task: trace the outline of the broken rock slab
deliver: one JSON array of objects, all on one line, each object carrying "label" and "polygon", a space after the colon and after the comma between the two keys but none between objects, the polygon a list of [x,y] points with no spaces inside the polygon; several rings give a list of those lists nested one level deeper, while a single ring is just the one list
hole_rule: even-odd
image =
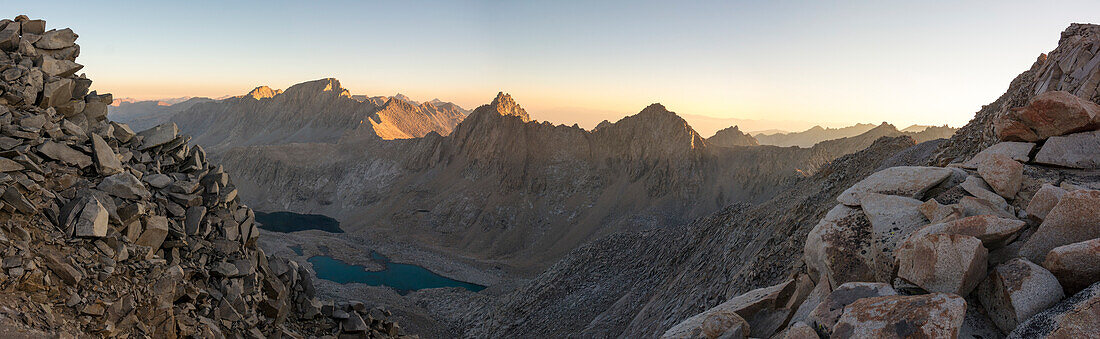
[{"label": "broken rock slab", "polygon": [[1030,153],[1036,145],[1030,142],[1000,142],[989,147],[983,150],[966,162],[960,166],[968,169],[977,169],[978,164],[985,160],[984,158],[995,154],[1005,155],[1014,160],[1022,162],[1026,162],[1030,160]]},{"label": "broken rock slab", "polygon": [[1037,217],[1039,219],[1045,219],[1050,210],[1055,206],[1063,195],[1068,192],[1066,190],[1054,185],[1044,183],[1041,187],[1032,197],[1025,211],[1030,215]]},{"label": "broken rock slab", "polygon": [[930,292],[939,292],[966,295],[972,290],[985,278],[988,252],[979,240],[973,236],[954,234],[926,234],[908,239],[897,251],[898,277],[914,284]]},{"label": "broken rock slab", "polygon": [[901,166],[884,169],[871,175],[841,193],[837,198],[838,202],[851,206],[857,206],[861,204],[862,196],[867,193],[874,193],[903,196],[913,198],[920,198],[925,192],[948,178],[953,174],[951,169],[936,167],[908,166]]},{"label": "broken rock slab", "polygon": [[1066,245],[1055,248],[1048,253],[1042,266],[1050,271],[1062,285],[1064,289],[1072,293],[1080,290],[1096,282],[1100,282],[1100,238]]},{"label": "broken rock slab", "polygon": [[913,296],[884,296],[859,299],[847,307],[835,327],[833,337],[840,338],[956,338],[965,317],[966,301],[961,297],[943,292]]},{"label": "broken rock slab", "polygon": [[150,216],[145,219],[145,225],[144,230],[135,242],[135,244],[148,247],[154,249],[160,248],[160,246],[163,242],[169,231],[168,219],[163,216]]},{"label": "broken rock slab", "polygon": [[127,172],[123,172],[104,178],[102,182],[96,188],[115,196],[126,199],[149,199],[151,194],[140,181],[134,175]]},{"label": "broken rock slab", "polygon": [[749,324],[735,312],[727,311],[720,311],[708,315],[704,320],[701,327],[701,334],[707,338],[745,338],[750,333]]},{"label": "broken rock slab", "polygon": [[661,338],[681,338],[690,337],[695,333],[701,333],[701,328],[705,319],[712,314],[719,312],[735,312],[749,324],[750,336],[757,337],[769,337],[781,329],[788,319],[810,292],[812,283],[803,275],[806,283],[800,282],[804,279],[790,279],[777,285],[756,289],[733,298],[721,304],[682,321],[665,332]]},{"label": "broken rock slab", "polygon": [[1100,281],[1032,317],[1017,327],[1009,334],[1007,338],[1094,338],[1100,331]]},{"label": "broken rock slab", "polygon": [[838,287],[823,300],[818,305],[810,314],[809,319],[809,323],[818,330],[826,334],[831,334],[838,320],[847,306],[862,298],[882,296],[897,295],[897,293],[889,284],[883,283],[861,282],[849,282]]},{"label": "broken rock slab", "polygon": [[1036,155],[1035,163],[1083,169],[1093,169],[1100,168],[1100,135],[1100,131],[1092,131],[1061,136],[1050,137]]},{"label": "broken rock slab", "polygon": [[830,287],[854,281],[874,281],[873,264],[869,255],[871,242],[871,225],[861,209],[838,204],[813,228],[807,236],[804,248],[804,259],[811,275],[819,281],[828,281]]},{"label": "broken rock slab", "polygon": [[872,226],[871,259],[873,263],[875,276],[877,282],[892,282],[896,271],[895,252],[900,243],[912,233],[929,223],[920,210],[920,206],[924,203],[919,200],[905,197],[872,193],[866,193],[864,197],[862,208]]},{"label": "broken rock slab", "polygon": [[987,249],[995,249],[1005,246],[1009,242],[1015,239],[1017,233],[1025,227],[1027,223],[1021,220],[1008,218],[1003,218],[992,215],[978,215],[941,223],[929,225],[913,233],[912,238],[927,234],[956,234],[972,236],[980,240]]},{"label": "broken rock slab", "polygon": [[1023,178],[1023,164],[1020,163],[1007,156],[999,154],[994,154],[983,158],[981,162],[977,164],[977,170],[982,179],[999,195],[1007,199],[1012,199],[1020,189]]},{"label": "broken rock slab", "polygon": [[173,122],[169,122],[154,127],[138,133],[137,136],[142,137],[141,146],[137,149],[141,150],[145,150],[165,144],[177,138],[179,131],[177,125]]},{"label": "broken rock slab", "polygon": [[116,154],[109,144],[99,136],[93,133],[91,134],[91,138],[93,145],[93,149],[97,166],[97,169],[101,175],[106,176],[114,175],[123,171],[123,167]]},{"label": "broken rock slab", "polygon": [[1045,269],[1025,259],[1018,258],[1009,261],[994,268],[987,279],[983,281],[977,293],[979,299],[993,322],[1004,332],[1010,332],[1019,324],[1039,312],[1059,302],[1064,296],[1062,289],[1057,279]]},{"label": "broken rock slab", "polygon": [[92,165],[92,161],[91,157],[64,144],[52,141],[45,141],[39,148],[39,152],[52,159],[60,161],[64,163],[82,168]]},{"label": "broken rock slab", "polygon": [[1002,141],[1020,141],[1033,142],[1046,139],[1050,137],[1094,129],[1097,125],[1097,115],[1100,115],[1100,106],[1092,102],[1065,91],[1049,91],[1037,95],[1031,99],[1027,106],[1012,109],[1005,115],[994,120],[993,125],[996,136]]},{"label": "broken rock slab", "polygon": [[1093,239],[1100,238],[1100,214],[1100,191],[1092,190],[1077,190],[1065,194],[1051,210],[1035,232],[1020,249],[1019,253],[1033,262],[1043,262],[1048,252],[1056,247]]},{"label": "broken rock slab", "polygon": [[80,213],[74,223],[74,236],[81,237],[102,237],[106,236],[109,217],[108,210],[93,196],[89,196],[82,207]]}]

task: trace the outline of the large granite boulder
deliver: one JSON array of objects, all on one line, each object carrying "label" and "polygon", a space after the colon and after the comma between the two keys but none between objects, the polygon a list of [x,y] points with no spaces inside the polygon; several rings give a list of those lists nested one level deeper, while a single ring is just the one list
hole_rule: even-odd
[{"label": "large granite boulder", "polygon": [[921,236],[911,238],[904,242],[897,252],[898,277],[914,284],[929,292],[940,292],[966,295],[978,285],[985,276],[988,252],[979,240],[973,236],[954,234],[926,234]]},{"label": "large granite boulder", "polygon": [[1047,254],[1043,266],[1052,273],[1066,290],[1071,293],[1078,291],[1092,284],[1100,281],[1100,238],[1056,247]]},{"label": "large granite boulder", "polygon": [[1043,262],[1048,252],[1053,249],[1060,246],[1093,239],[1100,238],[1100,214],[1100,191],[1092,190],[1078,190],[1064,194],[1051,210],[1035,232],[1020,249],[1020,255],[1027,257],[1033,262]]},{"label": "large granite boulder", "polygon": [[1014,160],[1022,162],[1026,162],[1030,160],[1030,152],[1035,148],[1035,143],[1025,142],[1000,142],[989,147],[981,151],[972,158],[961,165],[961,167],[971,169],[977,169],[978,164],[984,161],[986,157],[996,154],[1004,155],[1009,157]]},{"label": "large granite boulder", "polygon": [[982,282],[977,293],[979,299],[994,323],[1004,332],[1010,332],[1019,324],[1039,312],[1052,306],[1064,297],[1061,286],[1056,278],[1045,269],[1025,259],[1018,258],[1009,261],[994,268],[987,279]]},{"label": "large granite boulder", "polygon": [[922,295],[910,296],[884,296],[859,299],[847,307],[834,328],[833,337],[840,338],[956,338],[964,321],[966,309],[966,300],[956,295],[940,293]]},{"label": "large granite boulder", "polygon": [[872,235],[871,252],[876,282],[892,282],[896,271],[895,252],[899,244],[920,227],[927,225],[928,221],[920,211],[920,206],[924,203],[919,200],[905,197],[872,193],[866,193],[864,197],[862,208],[872,226]]},{"label": "large granite boulder", "polygon": [[1017,233],[1025,227],[1027,223],[1017,219],[999,217],[992,215],[977,215],[941,223],[929,225],[913,233],[910,237],[916,237],[928,234],[955,234],[973,236],[980,240],[987,249],[995,249],[1003,246],[1015,239]]},{"label": "large granite boulder", "polygon": [[1100,281],[1049,308],[1033,316],[1021,324],[1009,334],[1007,338],[1095,338],[1100,331]]},{"label": "large granite boulder", "polygon": [[1050,184],[1043,184],[1038,191],[1034,194],[1025,210],[1028,214],[1034,216],[1039,219],[1045,219],[1050,210],[1055,206],[1063,195],[1068,192],[1064,189]]},{"label": "large granite boulder", "polygon": [[1094,129],[1097,125],[1097,116],[1100,112],[1100,106],[1092,102],[1065,91],[1049,91],[1037,95],[1031,99],[1027,106],[1010,110],[1007,114],[995,120],[993,124],[996,135],[1000,140],[1009,141],[1024,141],[1031,142],[1044,140],[1050,137]]},{"label": "large granite boulder", "polygon": [[997,194],[1007,199],[1012,199],[1020,189],[1023,178],[1023,165],[1007,156],[999,154],[994,154],[983,158],[981,162],[977,164],[977,171],[984,181],[990,185]]},{"label": "large granite boulder", "polygon": [[810,324],[819,331],[825,334],[831,334],[838,320],[847,306],[862,298],[882,296],[897,295],[897,293],[889,284],[883,283],[859,282],[850,282],[839,286],[823,300],[819,304],[810,314],[808,319]]},{"label": "large granite boulder", "polygon": [[794,312],[811,291],[813,285],[805,275],[798,279],[790,279],[780,284],[750,291],[682,321],[665,332],[661,338],[683,338],[694,337],[703,331],[703,323],[711,315],[722,312],[734,312],[747,322],[752,337],[770,337],[784,327]]},{"label": "large granite boulder", "polygon": [[874,280],[870,253],[871,235],[871,225],[861,209],[838,204],[813,228],[807,236],[804,248],[804,259],[811,277],[819,282],[824,281],[828,282],[828,286],[837,286],[849,282]]},{"label": "large granite boulder", "polygon": [[851,206],[859,206],[864,194],[875,193],[904,196],[912,198],[921,198],[926,191],[942,182],[953,174],[952,170],[946,168],[911,166],[899,166],[885,169],[871,175],[841,193],[837,198],[838,202]]},{"label": "large granite boulder", "polygon": [[1036,163],[1083,169],[1093,169],[1100,168],[1100,146],[1100,131],[1092,131],[1061,136],[1055,136],[1048,139],[1034,158]]}]

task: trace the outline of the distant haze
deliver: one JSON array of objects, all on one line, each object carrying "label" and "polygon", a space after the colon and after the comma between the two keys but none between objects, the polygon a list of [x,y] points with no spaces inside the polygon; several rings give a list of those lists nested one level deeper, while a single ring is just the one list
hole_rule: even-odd
[{"label": "distant haze", "polygon": [[28,1],[9,4],[7,10],[71,27],[81,35],[81,62],[98,91],[139,99],[240,95],[261,84],[284,89],[295,83],[334,76],[356,94],[379,95],[405,94],[419,101],[439,98],[471,109],[490,101],[498,91],[510,92],[536,119],[590,128],[603,119],[614,121],[658,101],[681,115],[760,123],[741,130],[802,130],[817,124],[829,127],[888,121],[900,127],[916,124],[962,126],[984,104],[994,100],[1016,74],[1028,68],[1039,54],[1054,47],[1056,35],[1070,23],[1093,21],[1100,8],[1097,1],[929,3],[882,2],[854,4],[807,2],[592,2],[582,1],[526,2],[473,1],[381,2],[145,2]]}]

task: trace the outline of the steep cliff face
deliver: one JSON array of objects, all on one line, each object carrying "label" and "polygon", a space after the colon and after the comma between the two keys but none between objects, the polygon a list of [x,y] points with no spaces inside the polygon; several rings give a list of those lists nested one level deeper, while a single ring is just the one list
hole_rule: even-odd
[{"label": "steep cliff face", "polygon": [[345,138],[360,139],[399,139],[421,137],[431,132],[448,134],[455,125],[465,117],[466,112],[456,105],[436,103],[410,104],[408,100],[373,98],[366,100],[355,99],[336,79],[328,78],[294,85],[282,92],[261,86],[246,95],[193,106],[172,116],[171,121],[176,122],[183,131],[193,134],[196,142],[206,146],[214,154],[229,148],[241,146],[298,143],[336,143]]}]

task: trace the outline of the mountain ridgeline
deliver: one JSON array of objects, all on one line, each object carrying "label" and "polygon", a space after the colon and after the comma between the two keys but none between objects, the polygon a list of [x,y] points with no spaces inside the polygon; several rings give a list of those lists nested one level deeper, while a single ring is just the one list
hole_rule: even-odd
[{"label": "mountain ridgeline", "polygon": [[500,92],[491,103],[466,114],[454,104],[432,102],[419,104],[407,99],[379,100],[363,96],[352,96],[332,78],[294,85],[284,92],[260,96],[246,96],[196,105],[170,118],[234,173],[244,199],[260,210],[281,210],[328,215],[338,219],[347,232],[378,232],[402,241],[471,258],[501,262],[510,270],[525,275],[535,274],[581,244],[609,233],[650,229],[685,223],[736,202],[761,202],[775,195],[779,186],[795,178],[811,175],[835,158],[864,149],[880,137],[905,134],[886,123],[857,136],[826,141],[807,148],[763,146],[725,147],[751,143],[751,137],[733,128],[705,140],[685,120],[656,103],[635,114],[591,130],[531,120],[526,111],[508,95]]}]

